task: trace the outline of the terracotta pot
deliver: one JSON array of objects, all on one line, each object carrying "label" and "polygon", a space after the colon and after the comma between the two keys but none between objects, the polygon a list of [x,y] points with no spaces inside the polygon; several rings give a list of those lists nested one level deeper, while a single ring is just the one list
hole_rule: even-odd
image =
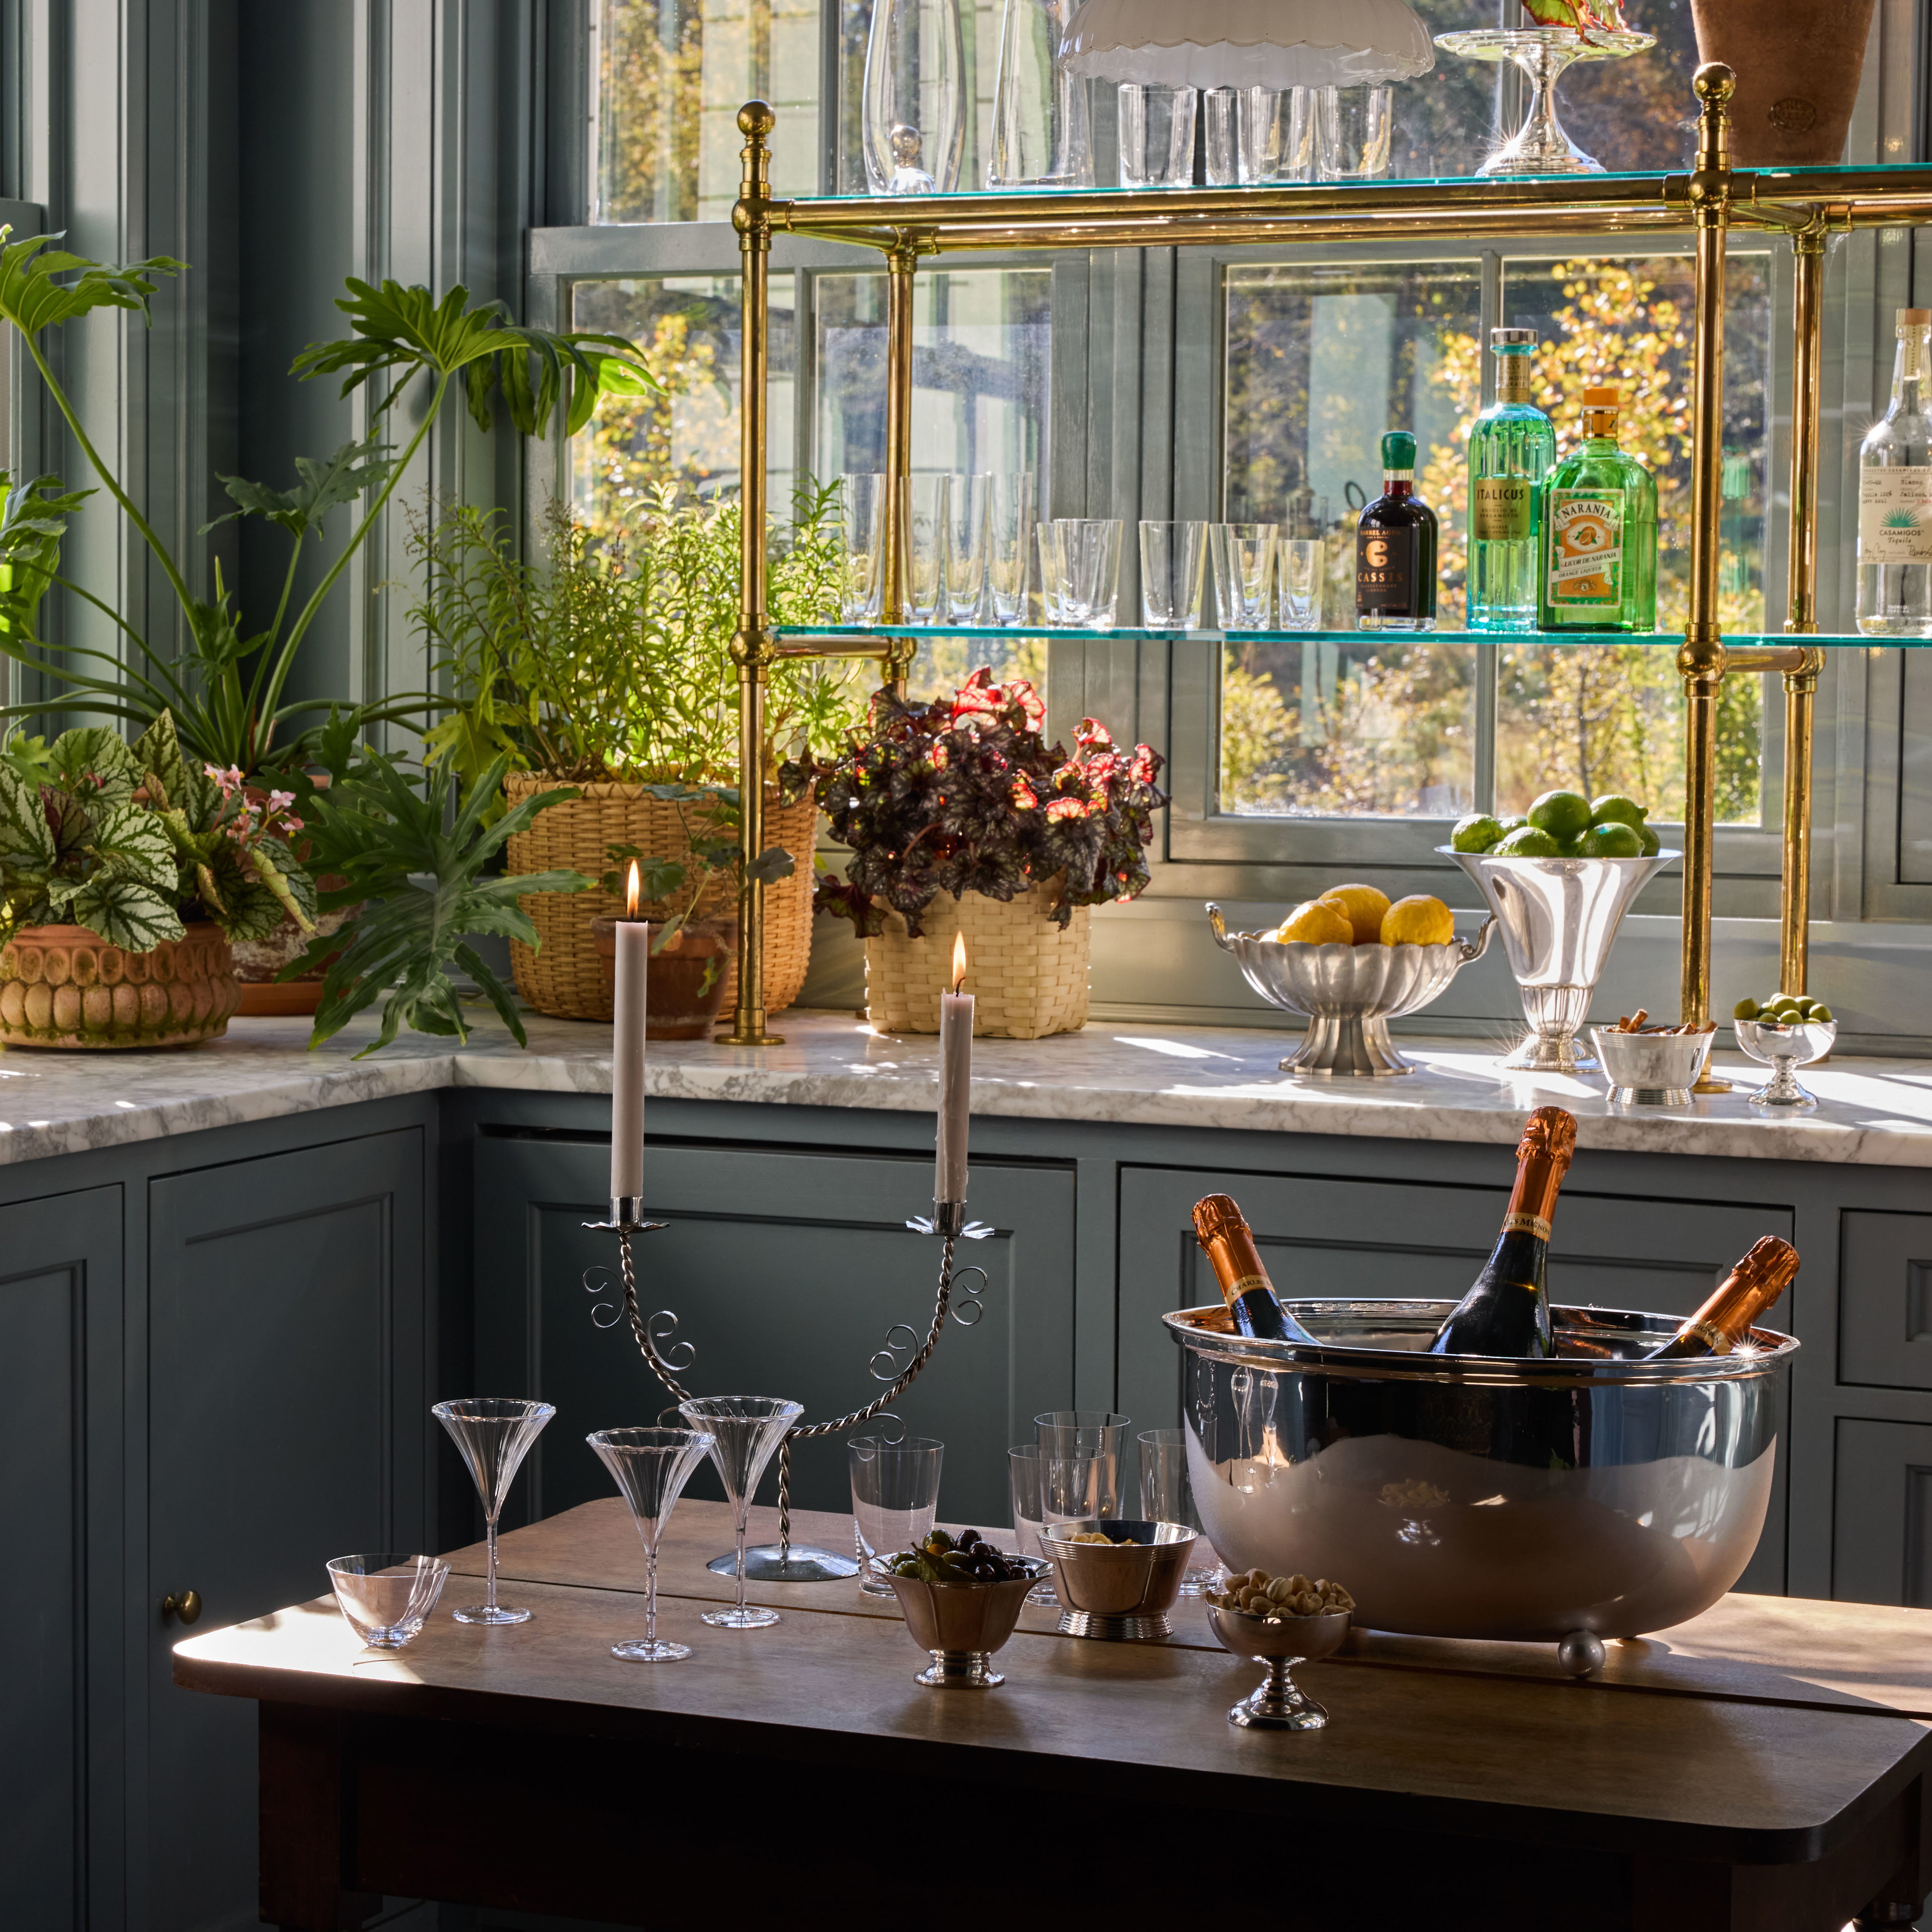
[{"label": "terracotta pot", "polygon": [[[320,966],[288,982],[278,982],[279,972],[304,952],[314,937],[336,933],[362,910],[359,904],[319,916],[314,933],[306,933],[285,914],[277,928],[262,940],[233,942],[236,974],[242,984],[239,1012],[243,1016],[309,1016],[318,1011],[326,972],[334,954]],[[258,808],[268,803],[268,793],[263,787],[252,783],[244,787],[244,796]],[[316,880],[320,890],[337,890],[348,882],[341,875],[327,875]],[[312,850],[308,841],[302,838],[294,848],[296,857],[306,863]],[[332,776],[326,772],[314,778],[317,789],[327,789]]]},{"label": "terracotta pot", "polygon": [[130,953],[75,924],[21,928],[0,952],[0,1044],[71,1048],[140,1048],[191,1045],[222,1034],[238,1004],[240,990],[228,941],[213,924],[196,924],[180,941],[164,941],[148,953]]},{"label": "terracotta pot", "polygon": [[1749,167],[1840,163],[1859,84],[1875,0],[1781,0],[1768,7],[1761,0],[1692,0],[1700,60],[1729,64],[1738,78],[1730,107],[1730,157],[1734,165]]},{"label": "terracotta pot", "polygon": [[[690,921],[683,926],[650,959],[646,979],[646,1040],[662,1041],[708,1038],[716,1024],[737,942],[737,920],[721,918]],[[616,920],[598,920],[592,922],[592,933],[602,970],[607,1010],[615,998]],[[644,922],[656,941],[656,923]]]}]

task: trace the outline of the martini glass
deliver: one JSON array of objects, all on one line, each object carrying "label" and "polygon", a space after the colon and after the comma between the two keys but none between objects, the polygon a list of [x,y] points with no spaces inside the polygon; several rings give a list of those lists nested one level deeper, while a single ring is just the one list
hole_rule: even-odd
[{"label": "martini glass", "polygon": [[611,1474],[630,1509],[646,1557],[646,1635],[612,1645],[612,1654],[622,1659],[652,1663],[681,1659],[691,1654],[688,1646],[658,1638],[656,1633],[658,1553],[660,1539],[676,1503],[697,1463],[714,1447],[713,1437],[703,1432],[662,1428],[623,1428],[594,1432],[585,1438]]},{"label": "martini glass", "polygon": [[773,1452],[802,1412],[802,1405],[779,1399],[753,1396],[729,1396],[686,1400],[677,1406],[690,1427],[712,1437],[710,1453],[734,1511],[735,1536],[736,1601],[732,1608],[703,1613],[703,1621],[714,1626],[737,1629],[760,1628],[780,1621],[777,1611],[748,1606],[746,1602],[746,1546],[748,1512],[758,1481]]},{"label": "martini glass", "polygon": [[529,1608],[501,1606],[497,1601],[497,1523],[507,1492],[531,1444],[556,1412],[553,1406],[534,1400],[478,1397],[442,1402],[433,1406],[432,1413],[450,1435],[476,1484],[485,1514],[487,1552],[485,1602],[455,1610],[455,1620],[472,1624],[512,1624],[526,1622],[532,1614]]}]

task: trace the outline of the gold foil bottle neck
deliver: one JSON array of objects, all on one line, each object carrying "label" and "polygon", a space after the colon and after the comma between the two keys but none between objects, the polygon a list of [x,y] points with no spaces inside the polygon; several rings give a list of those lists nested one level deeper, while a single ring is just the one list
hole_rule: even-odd
[{"label": "gold foil bottle neck", "polygon": [[1236,1202],[1226,1195],[1212,1195],[1198,1202],[1193,1210],[1193,1220],[1198,1242],[1204,1248],[1214,1240],[1234,1233],[1246,1233],[1249,1228]]},{"label": "gold foil bottle neck", "polygon": [[1566,1170],[1574,1156],[1576,1135],[1576,1121],[1565,1109],[1545,1106],[1533,1111],[1526,1123],[1517,1150],[1519,1163],[1537,1156],[1557,1165],[1558,1174]]}]

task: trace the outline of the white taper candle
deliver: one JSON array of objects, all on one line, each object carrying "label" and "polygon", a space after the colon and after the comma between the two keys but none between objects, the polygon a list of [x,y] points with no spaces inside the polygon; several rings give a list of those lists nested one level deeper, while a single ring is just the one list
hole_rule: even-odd
[{"label": "white taper candle", "polygon": [[968,964],[963,934],[956,936],[952,992],[941,993],[940,1026],[940,1085],[938,1114],[934,1199],[959,1203],[967,1198],[968,1132],[970,1106],[970,1067],[974,998],[962,990]]},{"label": "white taper candle", "polygon": [[626,919],[616,926],[610,1196],[633,1199],[643,1193],[645,1070],[650,925],[636,918],[639,892],[638,868],[634,861],[630,869]]}]

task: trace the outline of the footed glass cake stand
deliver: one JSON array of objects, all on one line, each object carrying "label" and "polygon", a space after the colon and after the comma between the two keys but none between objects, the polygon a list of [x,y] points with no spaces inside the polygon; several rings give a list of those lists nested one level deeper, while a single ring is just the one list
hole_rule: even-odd
[{"label": "footed glass cake stand", "polygon": [[1556,111],[1556,88],[1562,74],[1574,62],[1624,58],[1654,46],[1654,36],[1633,31],[1553,27],[1468,30],[1437,35],[1436,44],[1467,61],[1511,62],[1528,78],[1533,92],[1521,128],[1476,170],[1480,176],[1550,175],[1605,171],[1602,164],[1576,147],[1561,124]]}]

